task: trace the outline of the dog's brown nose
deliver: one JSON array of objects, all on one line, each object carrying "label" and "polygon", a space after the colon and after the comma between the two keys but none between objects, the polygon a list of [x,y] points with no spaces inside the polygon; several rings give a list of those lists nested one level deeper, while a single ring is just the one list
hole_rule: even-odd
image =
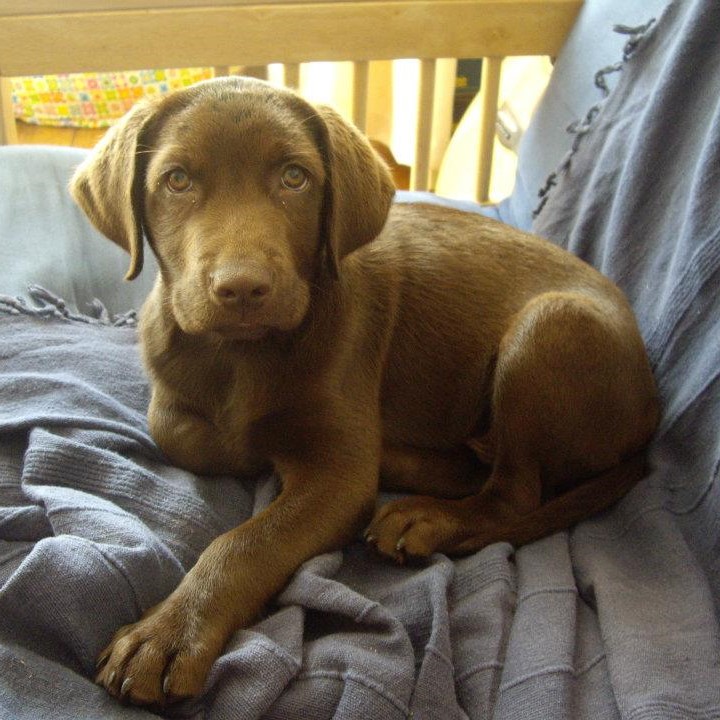
[{"label": "dog's brown nose", "polygon": [[211,288],[217,301],[225,305],[250,306],[258,306],[262,304],[270,293],[272,286],[271,278],[269,272],[261,267],[253,266],[245,266],[241,268],[223,269],[214,272],[211,276]]}]

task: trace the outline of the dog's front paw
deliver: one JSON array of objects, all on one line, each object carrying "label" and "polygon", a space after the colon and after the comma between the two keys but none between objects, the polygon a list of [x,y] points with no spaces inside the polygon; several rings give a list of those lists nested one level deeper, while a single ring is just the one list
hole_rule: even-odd
[{"label": "dog's front paw", "polygon": [[435,552],[444,552],[450,554],[464,553],[464,544],[470,532],[478,528],[472,528],[460,501],[444,500],[427,497],[412,497],[388,503],[380,508],[365,533],[365,540],[381,554],[403,565],[408,560],[424,559]]},{"label": "dog's front paw", "polygon": [[98,659],[96,681],[117,698],[137,704],[161,706],[180,699],[199,695],[209,670],[224,645],[225,634],[217,622],[203,617],[174,594],[166,600],[147,611],[140,621],[120,628]]}]

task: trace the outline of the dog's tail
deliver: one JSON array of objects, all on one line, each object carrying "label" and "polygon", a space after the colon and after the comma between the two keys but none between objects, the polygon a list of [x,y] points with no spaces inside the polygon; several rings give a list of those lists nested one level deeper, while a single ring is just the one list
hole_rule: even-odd
[{"label": "dog's tail", "polygon": [[535,510],[520,516],[506,527],[507,537],[501,538],[517,546],[525,544],[568,528],[585,519],[609,508],[622,498],[647,472],[646,454],[642,452],[629,457],[619,464],[544,503]]}]

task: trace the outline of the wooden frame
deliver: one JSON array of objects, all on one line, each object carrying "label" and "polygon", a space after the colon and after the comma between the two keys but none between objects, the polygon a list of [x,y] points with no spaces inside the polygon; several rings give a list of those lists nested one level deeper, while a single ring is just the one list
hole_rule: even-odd
[{"label": "wooden frame", "polygon": [[34,0],[31,4],[18,0],[0,0],[0,142],[14,142],[9,86],[3,78],[31,74],[123,70],[163,67],[255,65],[279,62],[292,66],[309,61],[356,61],[355,122],[363,126],[367,91],[367,60],[422,58],[418,153],[413,173],[413,187],[427,188],[432,110],[433,60],[445,57],[493,57],[483,90],[484,126],[479,197],[486,199],[489,174],[488,149],[492,143],[501,57],[512,55],[557,55],[583,0],[318,0],[309,3],[298,0]]}]

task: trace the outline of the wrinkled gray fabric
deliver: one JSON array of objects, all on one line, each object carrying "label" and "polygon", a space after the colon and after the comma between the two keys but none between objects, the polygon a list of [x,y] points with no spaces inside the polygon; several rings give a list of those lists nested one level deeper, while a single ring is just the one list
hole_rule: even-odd
[{"label": "wrinkled gray fabric", "polygon": [[[552,188],[534,229],[591,261],[623,286],[636,308],[662,393],[664,419],[650,453],[651,473],[614,510],[518,550],[499,543],[457,562],[436,554],[423,568],[394,568],[367,553],[361,542],[309,561],[256,624],[235,634],[212,669],[202,698],[166,710],[167,717],[313,719],[458,718],[510,720],[699,719],[720,718],[719,563],[720,371],[720,41],[720,5],[714,0],[676,1],[643,35]],[[166,464],[146,431],[148,388],[139,360],[132,315],[114,318],[99,305],[88,320],[38,289],[21,301],[0,299],[0,718],[142,718],[153,713],[117,704],[92,683],[95,657],[115,630],[169,593],[212,538],[267,506],[278,489],[273,476],[250,481],[199,478]]]},{"label": "wrinkled gray fabric", "polygon": [[570,546],[579,590],[596,608],[606,648],[609,675],[622,717],[718,717],[720,683],[717,609],[720,602],[720,544],[718,471],[720,466],[720,137],[720,4],[706,0],[675,1],[647,32],[622,70],[623,76],[558,174],[558,182],[532,228],[586,259],[616,281],[627,292],[638,317],[660,389],[665,413],[651,454],[652,474],[616,511],[601,519],[581,524]]}]

